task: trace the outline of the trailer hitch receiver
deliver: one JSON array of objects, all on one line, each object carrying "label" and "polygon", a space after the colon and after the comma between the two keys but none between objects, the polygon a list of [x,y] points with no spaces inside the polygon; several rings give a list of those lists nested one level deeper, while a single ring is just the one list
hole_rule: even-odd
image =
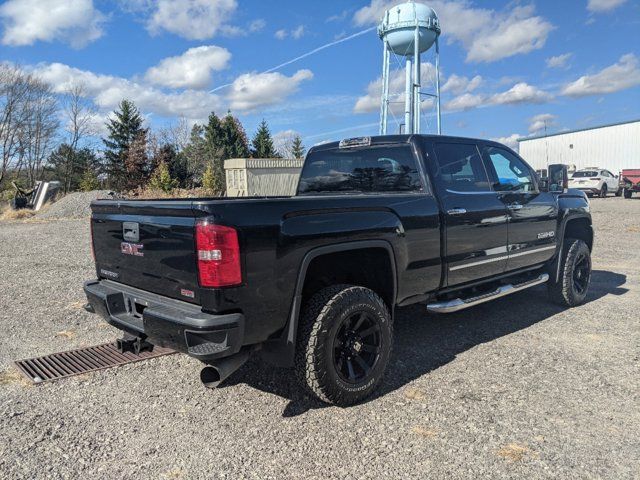
[{"label": "trailer hitch receiver", "polygon": [[153,344],[146,341],[143,337],[131,335],[132,334],[125,333],[122,339],[116,339],[116,344],[117,350],[121,353],[129,352],[133,353],[137,355],[144,351],[153,351]]}]

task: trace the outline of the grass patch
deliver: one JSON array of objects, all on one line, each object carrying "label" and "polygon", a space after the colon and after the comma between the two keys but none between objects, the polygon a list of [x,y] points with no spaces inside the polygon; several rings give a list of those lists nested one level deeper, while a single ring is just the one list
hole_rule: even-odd
[{"label": "grass patch", "polygon": [[76,335],[75,331],[71,330],[66,330],[58,332],[55,335],[56,338],[61,338],[72,339],[76,337]]},{"label": "grass patch", "polygon": [[538,456],[528,448],[526,446],[515,443],[512,443],[502,447],[498,450],[497,455],[511,462],[518,462],[522,461],[525,457]]},{"label": "grass patch", "polygon": [[0,386],[11,385],[17,384],[25,387],[29,387],[33,385],[30,381],[25,378],[20,372],[13,368],[0,372]]},{"label": "grass patch", "polygon": [[420,426],[414,426],[411,430],[412,433],[419,436],[426,438],[433,438],[437,436],[437,431],[432,429],[428,429]]},{"label": "grass patch", "polygon": [[411,388],[406,388],[404,391],[404,395],[406,399],[420,401],[425,399],[427,397],[426,396],[425,392],[419,389],[409,387]]},{"label": "grass patch", "polygon": [[26,209],[14,210],[9,207],[5,207],[5,208],[0,214],[0,220],[5,221],[15,221],[24,220],[30,218],[34,216],[36,212],[32,211],[34,210]]}]

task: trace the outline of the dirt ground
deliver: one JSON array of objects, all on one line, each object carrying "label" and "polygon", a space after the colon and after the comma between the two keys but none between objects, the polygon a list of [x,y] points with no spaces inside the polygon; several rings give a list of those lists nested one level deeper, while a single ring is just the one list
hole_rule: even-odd
[{"label": "dirt ground", "polygon": [[0,222],[0,479],[27,478],[324,478],[640,478],[640,199],[612,198],[591,200],[596,234],[592,283],[587,304],[567,311],[549,303],[543,286],[449,316],[428,315],[422,305],[398,310],[394,353],[385,383],[377,397],[351,408],[327,407],[302,393],[290,372],[251,360],[219,390],[205,390],[199,382],[200,363],[184,355],[173,355],[37,386],[29,385],[11,365],[14,360],[110,341],[119,336],[117,331],[83,310],[82,282],[94,276],[89,244],[87,220]]}]

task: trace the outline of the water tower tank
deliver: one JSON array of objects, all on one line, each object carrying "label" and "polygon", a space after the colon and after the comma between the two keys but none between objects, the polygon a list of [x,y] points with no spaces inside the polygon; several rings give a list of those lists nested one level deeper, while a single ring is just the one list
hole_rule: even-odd
[{"label": "water tower tank", "polygon": [[434,10],[426,5],[410,1],[393,7],[386,11],[381,23],[378,28],[378,34],[382,40],[387,42],[389,49],[398,55],[409,56],[414,54],[414,42],[416,25],[419,29],[419,50],[421,54],[431,48],[440,32],[439,20]]}]

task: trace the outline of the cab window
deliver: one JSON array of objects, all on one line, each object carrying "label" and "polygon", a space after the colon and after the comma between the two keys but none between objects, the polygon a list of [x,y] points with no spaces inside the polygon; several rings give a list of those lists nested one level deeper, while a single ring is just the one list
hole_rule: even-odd
[{"label": "cab window", "polygon": [[424,191],[415,158],[412,149],[409,145],[393,145],[389,146],[376,146],[364,148],[319,150],[310,152],[305,161],[298,187],[298,195],[325,193],[400,193]]},{"label": "cab window", "polygon": [[530,168],[518,157],[506,150],[498,147],[489,146],[485,148],[484,152],[489,163],[495,174],[494,190],[498,191],[521,192],[531,192],[536,190],[536,185]]},{"label": "cab window", "polygon": [[476,145],[470,144],[444,143],[438,143],[434,146],[437,159],[437,167],[436,176],[439,184],[445,189],[454,192],[487,192],[491,191],[488,177]]}]

